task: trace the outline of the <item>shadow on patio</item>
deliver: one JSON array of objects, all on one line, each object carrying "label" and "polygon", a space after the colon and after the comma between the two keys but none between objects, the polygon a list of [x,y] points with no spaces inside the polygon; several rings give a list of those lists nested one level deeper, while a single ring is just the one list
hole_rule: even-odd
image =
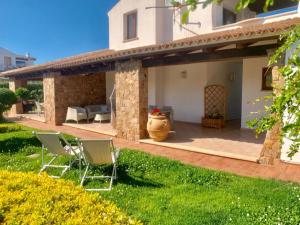
[{"label": "shadow on patio", "polygon": [[117,135],[117,131],[113,128],[110,122],[104,122],[100,123],[96,122],[92,122],[88,123],[84,122],[77,123],[67,122],[62,124],[64,125],[62,126],[67,126],[83,130],[91,131],[97,133],[103,134],[116,137],[115,136]]}]

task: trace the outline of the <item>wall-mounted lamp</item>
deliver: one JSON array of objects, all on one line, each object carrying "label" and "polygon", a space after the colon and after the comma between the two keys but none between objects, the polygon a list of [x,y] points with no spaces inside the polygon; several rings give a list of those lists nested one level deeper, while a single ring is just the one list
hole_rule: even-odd
[{"label": "wall-mounted lamp", "polygon": [[181,77],[182,79],[186,79],[187,77],[187,72],[188,71],[185,70],[181,71]]},{"label": "wall-mounted lamp", "polygon": [[236,74],[233,72],[228,75],[228,79],[231,81],[235,81],[236,79]]}]

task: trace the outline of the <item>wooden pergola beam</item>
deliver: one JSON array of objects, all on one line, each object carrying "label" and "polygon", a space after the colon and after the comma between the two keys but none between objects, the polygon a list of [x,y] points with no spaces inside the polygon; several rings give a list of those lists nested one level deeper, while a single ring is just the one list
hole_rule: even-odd
[{"label": "wooden pergola beam", "polygon": [[73,67],[61,69],[61,75],[64,76],[74,75],[87,74],[93,73],[104,72],[113,71],[115,68],[115,63],[111,62],[113,63],[108,63],[94,64],[90,65]]},{"label": "wooden pergola beam", "polygon": [[224,60],[229,59],[233,59],[249,57],[262,56],[266,56],[267,54],[267,50],[270,49],[275,48],[278,46],[275,44],[271,44],[273,45],[269,45],[250,47],[242,49],[230,49],[217,51],[209,53],[202,53],[188,54],[183,57],[181,56],[174,56],[161,58],[157,59],[145,60],[142,61],[143,67],[168,66],[167,65],[189,64],[192,63],[207,62]]}]

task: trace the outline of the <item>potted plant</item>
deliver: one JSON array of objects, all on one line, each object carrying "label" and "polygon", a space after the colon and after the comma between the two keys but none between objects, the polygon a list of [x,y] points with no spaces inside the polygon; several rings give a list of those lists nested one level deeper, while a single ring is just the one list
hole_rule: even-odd
[{"label": "potted plant", "polygon": [[169,120],[166,115],[159,110],[160,109],[154,108],[150,113],[149,118],[148,116],[147,130],[149,134],[150,138],[151,138],[155,141],[164,141],[168,136],[168,134],[170,130],[170,124]]},{"label": "potted plant", "polygon": [[217,128],[222,128],[226,125],[225,124],[224,116],[217,111],[208,115],[203,118],[202,119],[202,124],[204,127]]}]

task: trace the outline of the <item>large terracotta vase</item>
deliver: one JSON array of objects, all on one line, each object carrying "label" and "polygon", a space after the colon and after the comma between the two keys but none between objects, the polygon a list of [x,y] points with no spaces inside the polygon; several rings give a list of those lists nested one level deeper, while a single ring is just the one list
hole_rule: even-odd
[{"label": "large terracotta vase", "polygon": [[164,141],[168,136],[168,134],[170,130],[170,123],[168,118],[164,115],[150,115],[148,119],[147,128],[150,138],[151,138],[155,141]]}]

